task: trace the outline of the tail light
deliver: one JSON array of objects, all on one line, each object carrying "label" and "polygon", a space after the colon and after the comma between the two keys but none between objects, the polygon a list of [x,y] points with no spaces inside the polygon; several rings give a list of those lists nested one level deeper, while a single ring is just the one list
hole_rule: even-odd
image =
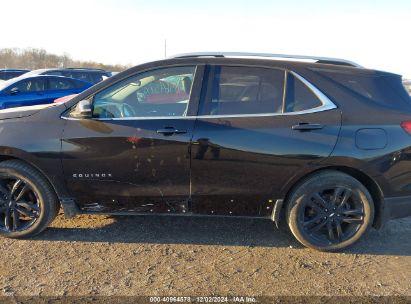
[{"label": "tail light", "polygon": [[401,123],[401,127],[410,135],[411,135],[411,121],[404,121]]}]

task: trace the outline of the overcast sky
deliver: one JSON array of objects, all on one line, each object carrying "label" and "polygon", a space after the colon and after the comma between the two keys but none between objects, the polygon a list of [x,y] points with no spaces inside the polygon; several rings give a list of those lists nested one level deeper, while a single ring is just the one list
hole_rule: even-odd
[{"label": "overcast sky", "polygon": [[345,58],[359,63],[364,66],[399,73],[411,79],[411,1],[398,0],[384,1],[375,0],[365,1],[358,0],[330,1],[313,0],[309,1],[284,0],[280,1],[254,0],[241,1],[205,0],[152,0],[72,0],[68,1],[36,0],[2,0],[0,8],[0,20],[3,25],[0,37],[0,48],[9,47],[23,48],[27,47],[42,48],[57,54],[67,53],[75,59],[90,60],[111,64],[134,64],[164,58],[164,40],[167,39],[167,54],[201,51],[241,51],[298,54]]}]

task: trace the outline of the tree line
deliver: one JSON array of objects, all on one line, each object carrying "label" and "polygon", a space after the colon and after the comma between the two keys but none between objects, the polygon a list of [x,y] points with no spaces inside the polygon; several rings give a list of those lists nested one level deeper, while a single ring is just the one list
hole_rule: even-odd
[{"label": "tree line", "polygon": [[11,48],[4,48],[0,50],[0,68],[21,68],[33,70],[43,68],[68,68],[72,67],[81,68],[94,68],[120,72],[130,67],[129,66],[117,65],[111,65],[90,61],[73,60],[68,54],[60,55],[52,54],[43,49],[29,48],[25,49]]}]

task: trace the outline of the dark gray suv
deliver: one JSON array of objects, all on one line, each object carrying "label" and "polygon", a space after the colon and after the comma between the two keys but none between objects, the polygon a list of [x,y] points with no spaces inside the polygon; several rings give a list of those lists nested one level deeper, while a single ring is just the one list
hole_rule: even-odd
[{"label": "dark gray suv", "polygon": [[92,87],[65,103],[39,107],[30,107],[0,112],[0,234],[9,237],[26,237],[42,232],[56,216],[61,206],[68,217],[78,214],[117,214],[191,216],[250,217],[287,223],[294,236],[305,246],[321,250],[338,250],[353,244],[372,226],[379,229],[388,219],[411,216],[411,101],[399,75],[367,69],[347,60],[298,56],[299,62],[290,60],[291,56],[264,54],[217,54],[202,53],[183,55],[134,67]]}]

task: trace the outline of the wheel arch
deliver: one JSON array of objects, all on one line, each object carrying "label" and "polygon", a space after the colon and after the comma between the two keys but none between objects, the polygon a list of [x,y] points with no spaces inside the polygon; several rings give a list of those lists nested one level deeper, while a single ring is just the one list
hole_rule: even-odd
[{"label": "wheel arch", "polygon": [[371,177],[367,174],[360,170],[351,167],[341,166],[329,166],[325,167],[322,167],[303,175],[296,180],[291,184],[286,191],[286,194],[284,198],[284,204],[283,209],[287,205],[289,197],[294,190],[295,189],[308,178],[316,174],[320,173],[324,171],[335,171],[344,173],[356,179],[360,182],[366,187],[370,194],[373,200],[375,209],[375,214],[373,222],[373,227],[379,229],[382,225],[382,221],[384,206],[384,197],[383,192],[381,188],[377,182]]},{"label": "wheel arch", "polygon": [[55,185],[54,184],[43,170],[42,170],[32,162],[28,161],[25,159],[17,156],[11,155],[0,155],[0,163],[5,161],[8,160],[17,160],[23,162],[28,165],[30,166],[40,173],[46,180],[49,183],[57,197],[60,202],[60,198],[59,193]]}]

